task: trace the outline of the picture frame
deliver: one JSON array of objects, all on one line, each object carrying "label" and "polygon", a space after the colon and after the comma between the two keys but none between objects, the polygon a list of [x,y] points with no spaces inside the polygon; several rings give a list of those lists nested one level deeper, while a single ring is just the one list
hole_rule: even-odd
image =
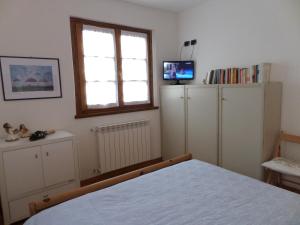
[{"label": "picture frame", "polygon": [[60,66],[58,58],[50,58],[28,57],[0,56],[0,71],[2,86],[3,95],[4,101],[21,100],[39,99],[56,98],[62,98],[61,80],[60,73]]}]

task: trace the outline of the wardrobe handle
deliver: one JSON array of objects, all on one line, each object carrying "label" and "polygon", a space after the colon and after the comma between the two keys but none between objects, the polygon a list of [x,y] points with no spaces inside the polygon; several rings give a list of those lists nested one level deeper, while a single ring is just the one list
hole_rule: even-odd
[{"label": "wardrobe handle", "polygon": [[184,96],[180,96],[181,99],[184,99]]},{"label": "wardrobe handle", "polygon": [[35,154],[35,158],[38,159],[38,154]]},{"label": "wardrobe handle", "polygon": [[46,156],[49,156],[49,152],[46,152]]},{"label": "wardrobe handle", "polygon": [[223,97],[222,98],[221,100],[223,101],[226,101],[227,99]]}]

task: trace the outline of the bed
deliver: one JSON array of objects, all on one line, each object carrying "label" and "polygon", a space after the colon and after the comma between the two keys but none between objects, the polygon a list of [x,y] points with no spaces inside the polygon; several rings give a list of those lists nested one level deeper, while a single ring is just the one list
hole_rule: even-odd
[{"label": "bed", "polygon": [[300,225],[300,195],[280,189],[270,185],[198,160],[183,161],[178,163],[155,171],[94,192],[83,195],[39,212],[26,221],[25,225],[274,225]]}]

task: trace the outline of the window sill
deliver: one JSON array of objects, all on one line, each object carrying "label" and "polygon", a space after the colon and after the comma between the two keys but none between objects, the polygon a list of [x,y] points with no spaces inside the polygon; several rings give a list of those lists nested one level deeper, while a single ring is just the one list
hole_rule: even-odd
[{"label": "window sill", "polygon": [[160,108],[157,106],[146,106],[148,107],[138,108],[121,108],[109,110],[104,111],[100,111],[96,110],[93,112],[93,110],[88,111],[90,112],[82,113],[78,113],[75,115],[75,119],[85,118],[92,117],[109,115],[125,113],[136,112],[141,111],[156,110]]}]

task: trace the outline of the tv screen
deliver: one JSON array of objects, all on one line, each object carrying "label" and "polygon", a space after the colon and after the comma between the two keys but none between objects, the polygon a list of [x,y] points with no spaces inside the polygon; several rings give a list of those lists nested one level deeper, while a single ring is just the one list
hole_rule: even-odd
[{"label": "tv screen", "polygon": [[194,61],[164,61],[163,64],[163,79],[166,80],[190,80],[194,79]]}]

